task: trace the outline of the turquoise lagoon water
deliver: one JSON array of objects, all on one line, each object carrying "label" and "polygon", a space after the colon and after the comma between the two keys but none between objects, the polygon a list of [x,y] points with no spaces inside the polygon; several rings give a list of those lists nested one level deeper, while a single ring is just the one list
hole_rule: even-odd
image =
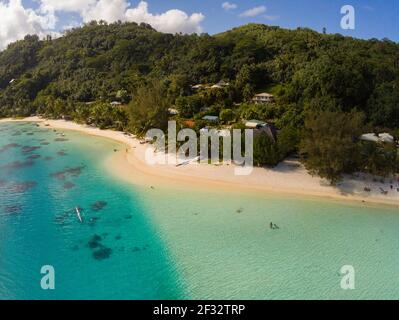
[{"label": "turquoise lagoon water", "polygon": [[[317,200],[279,197],[272,195],[244,195],[237,192],[182,190],[178,188],[138,187],[120,182],[104,169],[104,159],[116,150],[123,150],[123,146],[115,142],[74,132],[41,128],[29,123],[9,123],[0,125],[0,299],[302,299],[399,299],[399,211],[393,208]],[[55,269],[55,290],[43,291],[40,286],[42,265],[52,265]],[[355,290],[342,291],[340,270],[343,265],[352,265],[355,269]],[[73,210],[77,206],[81,207],[85,222],[80,224]],[[270,230],[270,221],[280,226],[280,230]]]}]

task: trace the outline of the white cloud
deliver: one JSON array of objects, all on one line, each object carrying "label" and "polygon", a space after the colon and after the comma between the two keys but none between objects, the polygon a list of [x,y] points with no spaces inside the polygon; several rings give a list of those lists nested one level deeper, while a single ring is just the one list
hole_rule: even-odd
[{"label": "white cloud", "polygon": [[247,10],[240,14],[240,17],[254,17],[266,12],[267,10],[266,6],[259,6],[257,7],[252,8],[248,10]]},{"label": "white cloud", "polygon": [[195,13],[190,16],[182,10],[173,9],[160,14],[153,14],[149,12],[147,1],[142,1],[135,7],[131,7],[127,0],[41,0],[41,12],[68,11],[75,12],[80,15],[84,22],[88,22],[94,20],[103,20],[111,23],[119,20],[140,23],[147,23],[153,26],[157,31],[172,33],[180,32],[185,33],[198,33],[202,32],[201,22],[205,19],[204,15],[200,13]]},{"label": "white cloud", "polygon": [[227,11],[236,9],[239,7],[236,4],[228,2],[224,2],[222,5],[222,8]]},{"label": "white cloud", "polygon": [[68,12],[83,12],[89,9],[89,6],[96,5],[94,4],[98,1],[96,0],[39,0],[41,4],[41,11],[44,12],[65,11]]},{"label": "white cloud", "polygon": [[[163,13],[155,14],[149,12],[148,3],[142,0],[136,7],[132,7],[127,0],[37,0],[40,4],[39,9],[35,10],[29,8],[25,8],[20,0],[0,0],[0,50],[4,49],[10,43],[22,39],[28,34],[36,34],[41,38],[50,33],[55,37],[60,36],[60,33],[54,31],[57,20],[57,14],[64,12],[77,13],[84,23],[94,20],[104,20],[110,23],[118,20],[141,23],[147,23],[153,26],[158,31],[170,33],[201,33],[202,29],[201,24],[205,17],[202,13],[194,13],[190,15],[183,11],[176,9],[169,10]],[[64,29],[78,26],[76,21],[64,22]]]},{"label": "white cloud", "polygon": [[109,22],[114,22],[119,20],[124,21],[126,20],[126,11],[129,5],[125,0],[99,0],[92,4],[86,9],[82,13],[82,17],[85,22],[89,22],[95,20],[103,20]]},{"label": "white cloud", "polygon": [[189,16],[181,10],[173,9],[161,14],[151,14],[148,10],[148,3],[142,0],[136,8],[129,8],[126,12],[126,21],[133,21],[139,23],[147,23],[153,26],[157,30],[162,32],[173,33],[179,32],[186,33],[198,33],[202,32],[201,22],[204,20],[205,16],[200,13],[195,13]]},{"label": "white cloud", "polygon": [[0,0],[0,50],[6,48],[9,43],[22,39],[28,34],[36,34],[42,37],[49,33],[49,31],[55,27],[56,17],[50,13],[44,15],[40,15],[32,9],[25,9],[20,0],[10,0],[6,2]]}]

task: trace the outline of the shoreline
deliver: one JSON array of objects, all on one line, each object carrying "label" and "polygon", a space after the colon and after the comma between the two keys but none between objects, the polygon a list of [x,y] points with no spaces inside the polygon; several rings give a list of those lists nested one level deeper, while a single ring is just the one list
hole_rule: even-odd
[{"label": "shoreline", "polygon": [[[48,120],[37,117],[31,117],[22,119],[0,119],[0,123],[9,122],[35,122],[54,129],[71,130],[94,136],[110,139],[126,146],[127,150],[119,150],[105,160],[104,164],[106,169],[110,171],[112,175],[128,183],[150,188],[164,187],[169,189],[172,185],[178,189],[186,190],[189,188],[209,191],[211,189],[233,193],[249,192],[255,195],[265,194],[313,199],[321,199],[359,203],[366,205],[372,204],[394,206],[399,206],[399,192],[397,192],[398,182],[394,183],[394,189],[390,190],[390,183],[373,182],[371,177],[363,175],[355,180],[347,176],[339,187],[333,187],[326,181],[318,177],[312,177],[298,161],[286,160],[274,169],[255,168],[250,176],[234,176],[234,165],[225,165],[221,166],[193,163],[178,167],[169,165],[150,165],[145,162],[145,152],[150,145],[146,144],[142,145],[139,140],[123,133],[111,130],[102,130],[86,125],[82,125],[71,121],[59,120]],[[380,187],[388,191],[388,195],[381,195]],[[367,186],[373,191],[368,193],[363,190]]]}]

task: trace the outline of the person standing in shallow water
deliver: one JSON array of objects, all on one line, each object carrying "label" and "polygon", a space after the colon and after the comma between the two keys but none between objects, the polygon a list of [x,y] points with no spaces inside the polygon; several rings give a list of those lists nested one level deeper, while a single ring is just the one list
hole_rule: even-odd
[{"label": "person standing in shallow water", "polygon": [[272,222],[270,224],[270,229],[275,230],[280,229],[279,226],[278,226]]}]

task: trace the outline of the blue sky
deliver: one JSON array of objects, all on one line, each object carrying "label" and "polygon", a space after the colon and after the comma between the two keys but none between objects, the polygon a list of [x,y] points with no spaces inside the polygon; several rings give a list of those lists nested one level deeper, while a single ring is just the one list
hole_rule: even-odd
[{"label": "blue sky", "polygon": [[[238,9],[226,11],[221,8],[224,1],[210,0],[150,0],[149,3],[152,11],[161,12],[171,8],[177,8],[189,12],[202,12],[206,17],[202,23],[204,31],[212,34],[223,31],[248,22],[254,22],[275,25],[287,28],[308,27],[320,31],[326,26],[328,33],[340,33],[362,38],[382,38],[386,37],[399,42],[399,0],[375,0],[371,1],[351,0],[342,1],[338,0],[277,0],[273,1],[239,0],[229,2],[237,5]],[[351,4],[356,9],[356,27],[354,31],[345,31],[340,28],[340,21],[342,16],[340,12],[341,6]],[[262,15],[255,17],[243,18],[237,17],[242,11],[258,6],[267,6],[266,15],[270,16],[268,20]]]},{"label": "blue sky", "polygon": [[[178,9],[186,12],[189,16],[194,13],[202,13],[204,17],[200,24],[203,31],[212,34],[224,31],[240,25],[252,22],[276,25],[286,28],[308,27],[320,31],[326,26],[328,33],[340,33],[360,38],[382,38],[386,37],[399,42],[399,0],[348,0],[344,1],[338,0],[270,0],[266,1],[258,0],[229,0],[230,4],[237,6],[227,11],[221,7],[225,0],[145,0],[148,4],[148,11],[152,14],[161,14],[172,9]],[[347,4],[352,5],[356,11],[356,29],[349,31],[341,30],[340,25],[341,16],[340,11],[342,6]],[[68,13],[60,10],[57,14],[58,19],[57,28],[82,21],[82,17],[77,13]],[[240,17],[241,13],[252,8],[266,6],[266,11],[256,16],[246,17]],[[24,7],[37,9],[41,0],[22,0]],[[140,1],[136,0],[124,0],[129,2],[132,7],[137,7]]]}]

